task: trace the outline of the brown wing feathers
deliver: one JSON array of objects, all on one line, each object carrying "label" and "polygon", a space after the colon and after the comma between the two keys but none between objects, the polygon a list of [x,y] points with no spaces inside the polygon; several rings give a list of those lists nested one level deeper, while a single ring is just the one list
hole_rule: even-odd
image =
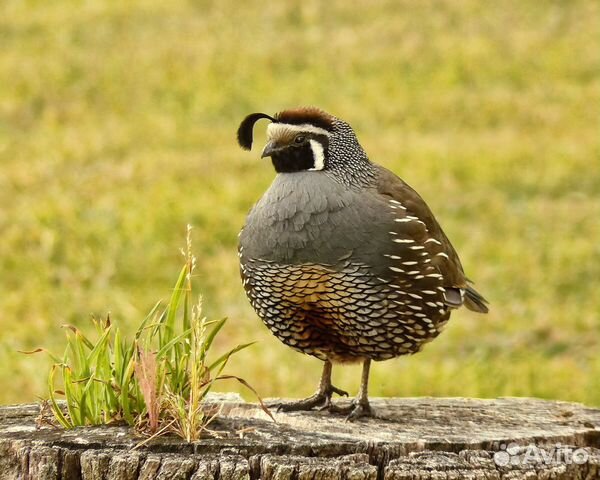
[{"label": "brown wing feathers", "polygon": [[[406,210],[406,215],[419,220],[424,224],[425,238],[415,238],[415,240],[422,242],[431,257],[431,265],[435,266],[443,278],[443,285],[446,290],[445,300],[447,305],[454,308],[460,307],[464,303],[469,309],[480,312],[487,312],[486,300],[475,290],[469,285],[458,256],[454,248],[436,220],[430,209],[416,191],[394,174],[383,167],[377,166],[378,172],[378,192],[397,202]],[[415,220],[413,228],[418,227],[419,223]],[[409,221],[404,228],[410,228]],[[413,238],[418,232],[412,232]],[[423,230],[418,235],[423,237]]]}]

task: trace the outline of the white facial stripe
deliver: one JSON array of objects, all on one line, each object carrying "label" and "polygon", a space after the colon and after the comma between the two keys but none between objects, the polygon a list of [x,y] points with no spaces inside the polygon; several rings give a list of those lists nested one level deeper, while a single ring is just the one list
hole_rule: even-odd
[{"label": "white facial stripe", "polygon": [[297,125],[281,123],[270,123],[267,128],[267,135],[269,139],[282,135],[285,131],[298,132],[298,133],[303,132],[329,136],[329,132],[326,130],[316,126],[308,124]]},{"label": "white facial stripe", "polygon": [[314,168],[308,170],[319,171],[324,169],[325,163],[324,152],[322,144],[315,140],[311,139],[309,140],[311,147],[312,152],[314,160]]}]

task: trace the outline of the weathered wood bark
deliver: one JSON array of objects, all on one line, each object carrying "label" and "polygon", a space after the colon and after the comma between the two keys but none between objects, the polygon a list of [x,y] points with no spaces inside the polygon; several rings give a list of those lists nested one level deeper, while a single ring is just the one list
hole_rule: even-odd
[{"label": "weathered wood bark", "polygon": [[373,399],[377,418],[348,423],[342,417],[323,412],[276,414],[277,423],[273,423],[259,408],[234,396],[224,398],[221,416],[210,426],[217,435],[189,445],[174,437],[162,437],[141,448],[133,449],[142,440],[125,427],[80,428],[68,431],[49,427],[37,428],[35,420],[40,410],[36,405],[7,406],[0,408],[0,479],[70,480],[239,479],[433,479],[600,479],[600,410],[564,402],[509,398],[490,400],[447,398]]}]

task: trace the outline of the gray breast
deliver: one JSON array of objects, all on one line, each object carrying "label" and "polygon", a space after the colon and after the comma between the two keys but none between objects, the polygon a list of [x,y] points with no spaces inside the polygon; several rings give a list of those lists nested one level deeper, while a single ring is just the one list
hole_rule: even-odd
[{"label": "gray breast", "polygon": [[278,174],[270,187],[249,213],[246,224],[240,235],[240,244],[242,256],[248,259],[258,259],[287,264],[316,263],[333,265],[343,257],[350,255],[355,260],[368,265],[381,264],[382,242],[389,242],[388,225],[393,221],[383,201],[363,190],[352,189],[339,183],[325,172],[299,172]]}]

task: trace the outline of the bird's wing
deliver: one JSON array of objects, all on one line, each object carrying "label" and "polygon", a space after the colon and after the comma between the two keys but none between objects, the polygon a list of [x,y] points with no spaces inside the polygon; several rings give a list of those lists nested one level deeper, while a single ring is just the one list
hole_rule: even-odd
[{"label": "bird's wing", "polygon": [[436,272],[430,275],[441,275],[441,282],[445,292],[445,304],[456,309],[464,303],[471,310],[482,312],[487,312],[486,300],[473,289],[465,275],[459,258],[454,248],[425,202],[414,189],[393,173],[381,166],[376,166],[378,172],[377,179],[377,193],[387,199],[394,212],[394,238],[395,257],[402,259],[402,263],[415,262],[424,269],[433,266]]}]

